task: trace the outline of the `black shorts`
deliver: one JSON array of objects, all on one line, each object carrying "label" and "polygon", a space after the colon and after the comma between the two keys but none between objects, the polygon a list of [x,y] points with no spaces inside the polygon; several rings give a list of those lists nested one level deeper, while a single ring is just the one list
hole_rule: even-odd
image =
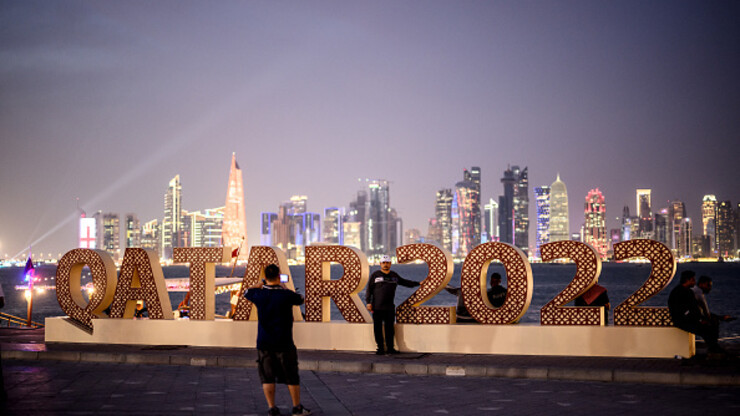
[{"label": "black shorts", "polygon": [[300,385],[300,380],[298,370],[297,349],[286,351],[280,351],[258,350],[258,371],[260,378],[262,384],[272,384],[277,383],[291,385]]}]

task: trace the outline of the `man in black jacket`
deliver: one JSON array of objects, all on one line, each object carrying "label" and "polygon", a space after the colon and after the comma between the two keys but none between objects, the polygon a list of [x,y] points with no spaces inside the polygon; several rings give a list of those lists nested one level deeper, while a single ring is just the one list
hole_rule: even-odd
[{"label": "man in black jacket", "polygon": [[[415,287],[420,285],[420,282],[411,281],[403,278],[391,270],[391,261],[390,256],[384,255],[381,259],[381,269],[373,273],[370,277],[366,292],[366,301],[368,310],[373,313],[373,321],[374,335],[377,346],[376,355],[382,355],[387,351],[388,354],[397,354],[398,352],[394,347],[394,337],[395,307],[394,300],[396,289],[399,284],[406,287]],[[383,330],[385,328],[385,341],[384,343]],[[386,350],[383,349],[385,344]]]},{"label": "man in black jacket", "polygon": [[681,273],[680,284],[673,289],[669,295],[668,304],[670,314],[675,326],[688,332],[693,333],[702,337],[706,343],[710,352],[723,352],[718,343],[718,330],[702,318],[701,312],[699,306],[692,288],[696,282],[695,273],[689,269]]}]

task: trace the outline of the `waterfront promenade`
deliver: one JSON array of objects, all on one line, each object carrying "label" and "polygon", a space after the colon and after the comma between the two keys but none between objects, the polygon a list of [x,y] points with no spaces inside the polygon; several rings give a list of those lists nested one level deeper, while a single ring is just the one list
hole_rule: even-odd
[{"label": "waterfront promenade", "polygon": [[[740,409],[740,363],[737,346],[730,344],[728,356],[707,357],[700,343],[697,357],[690,359],[635,359],[483,355],[423,354],[404,353],[398,356],[376,356],[372,353],[309,351],[299,351],[304,404],[319,414],[331,415],[452,414],[487,414],[504,412],[518,414],[647,414],[651,413],[690,414],[711,412],[716,415],[737,413]],[[45,344],[43,330],[1,329],[0,333],[5,381],[9,397],[1,414],[265,414],[266,408],[256,372],[255,351],[250,349],[200,348],[181,346],[157,346]],[[290,411],[285,387],[277,389],[279,404],[284,413]]]}]

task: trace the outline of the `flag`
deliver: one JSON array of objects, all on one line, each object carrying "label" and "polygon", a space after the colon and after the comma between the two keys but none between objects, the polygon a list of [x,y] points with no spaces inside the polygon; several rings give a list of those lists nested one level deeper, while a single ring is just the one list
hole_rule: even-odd
[{"label": "flag", "polygon": [[24,277],[25,275],[27,282],[30,278],[30,275],[32,275],[35,268],[32,261],[30,254],[24,269]]},{"label": "flag", "polygon": [[232,251],[232,258],[237,257],[239,253],[239,248],[237,248]]}]

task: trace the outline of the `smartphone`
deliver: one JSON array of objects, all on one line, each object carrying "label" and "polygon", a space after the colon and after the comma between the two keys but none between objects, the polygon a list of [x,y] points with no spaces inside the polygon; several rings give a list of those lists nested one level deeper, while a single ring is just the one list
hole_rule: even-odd
[{"label": "smartphone", "polygon": [[281,274],[280,277],[280,282],[283,283],[287,283],[288,281],[288,275],[286,274]]}]

